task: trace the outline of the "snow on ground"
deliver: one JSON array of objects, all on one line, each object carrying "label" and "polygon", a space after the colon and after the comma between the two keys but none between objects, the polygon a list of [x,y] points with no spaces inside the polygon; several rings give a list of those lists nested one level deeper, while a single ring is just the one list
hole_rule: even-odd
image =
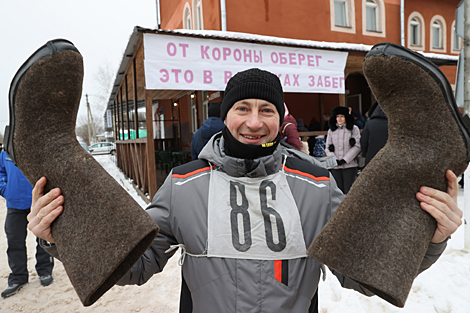
[{"label": "snow on ground", "polygon": [[[47,287],[42,287],[34,269],[35,261],[34,257],[35,243],[34,237],[30,233],[27,239],[28,252],[28,265],[30,276],[29,283],[16,295],[6,299],[0,299],[0,312],[25,312],[29,313],[40,312],[148,312],[169,313],[178,312],[178,308],[181,278],[180,269],[176,262],[178,254],[169,261],[163,272],[153,277],[143,286],[115,286],[106,293],[91,307],[83,307],[71,285],[61,263],[57,261],[53,271],[54,283]],[[418,276],[414,283],[405,307],[401,310],[375,296],[368,298],[354,291],[341,288],[335,277],[329,272],[325,281],[320,283],[319,290],[320,313],[378,313],[382,312],[419,313],[466,313],[470,312],[470,252],[463,249],[464,228],[460,227],[448,244],[448,248],[437,262],[428,270]],[[144,209],[146,204],[135,190],[131,183],[115,165],[113,157],[107,155],[94,157]],[[6,288],[9,271],[6,254],[6,239],[3,230],[0,234],[0,290]],[[0,224],[3,225],[6,213],[5,201],[0,196]],[[459,190],[459,208],[463,208],[463,191]]]},{"label": "snow on ground", "polygon": [[[404,308],[400,309],[375,296],[369,298],[361,295],[354,291],[341,288],[335,276],[328,269],[327,280],[319,284],[319,293],[320,313],[340,313],[344,312],[365,313],[388,312],[413,313],[428,313],[432,312],[443,313],[470,313],[470,254],[468,250],[463,250],[464,244],[464,229],[462,225],[448,242],[448,247],[438,261],[430,268],[418,276],[415,280]],[[460,188],[458,198],[459,206],[463,210],[464,203],[463,190]]]}]

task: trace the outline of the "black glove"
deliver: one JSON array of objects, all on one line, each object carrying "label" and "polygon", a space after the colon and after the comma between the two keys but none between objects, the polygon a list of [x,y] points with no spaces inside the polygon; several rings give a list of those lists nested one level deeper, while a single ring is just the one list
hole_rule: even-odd
[{"label": "black glove", "polygon": [[347,162],[343,159],[339,160],[336,160],[336,161],[338,165],[342,165],[346,163]]},{"label": "black glove", "polygon": [[335,148],[333,144],[330,144],[328,148],[330,152],[334,152]]},{"label": "black glove", "polygon": [[352,147],[356,144],[356,140],[354,138],[350,138],[349,141],[350,146]]}]

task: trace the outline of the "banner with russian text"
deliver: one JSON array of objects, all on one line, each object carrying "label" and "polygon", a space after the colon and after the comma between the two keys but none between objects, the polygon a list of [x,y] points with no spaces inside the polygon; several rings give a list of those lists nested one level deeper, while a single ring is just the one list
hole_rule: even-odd
[{"label": "banner with russian text", "polygon": [[249,43],[225,40],[218,40],[201,38],[145,33],[144,38],[144,60],[146,89],[153,90],[224,90],[229,79],[238,72],[254,67],[269,71],[279,76],[285,92],[304,92],[345,94],[344,71],[348,54],[345,52]]}]

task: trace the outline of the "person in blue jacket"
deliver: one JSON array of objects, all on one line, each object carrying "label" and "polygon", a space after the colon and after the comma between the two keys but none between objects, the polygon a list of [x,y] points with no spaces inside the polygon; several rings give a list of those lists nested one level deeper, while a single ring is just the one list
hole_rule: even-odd
[{"label": "person in blue jacket", "polygon": [[220,117],[221,107],[221,102],[210,102],[208,109],[208,119],[205,120],[202,125],[193,135],[191,146],[191,156],[193,160],[197,160],[198,156],[202,149],[209,140],[213,135],[219,132],[223,129],[225,125]]},{"label": "person in blue jacket", "polygon": [[[26,246],[27,226],[28,223],[27,216],[29,214],[32,200],[32,191],[33,187],[20,170],[14,164],[4,150],[0,154],[0,193],[2,197],[6,199],[7,213],[5,224],[5,230],[8,246],[7,251],[8,261],[11,272],[8,278],[8,287],[0,294],[4,298],[11,296],[17,293],[28,281],[27,256]],[[52,273],[54,263],[53,259],[38,243],[36,247],[36,269],[42,285],[47,286],[53,282]]]}]

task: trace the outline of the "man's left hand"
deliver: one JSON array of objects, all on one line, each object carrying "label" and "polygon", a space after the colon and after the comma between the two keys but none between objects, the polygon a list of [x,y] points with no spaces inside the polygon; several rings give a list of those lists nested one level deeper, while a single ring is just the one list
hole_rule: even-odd
[{"label": "man's left hand", "polygon": [[448,237],[455,232],[462,223],[463,212],[459,209],[457,204],[458,186],[456,175],[449,169],[446,173],[446,177],[448,181],[447,193],[442,191],[427,187],[421,187],[419,192],[416,194],[416,198],[420,201],[421,208],[427,212],[437,220],[437,227],[433,237],[431,240],[432,243],[441,243]]}]

